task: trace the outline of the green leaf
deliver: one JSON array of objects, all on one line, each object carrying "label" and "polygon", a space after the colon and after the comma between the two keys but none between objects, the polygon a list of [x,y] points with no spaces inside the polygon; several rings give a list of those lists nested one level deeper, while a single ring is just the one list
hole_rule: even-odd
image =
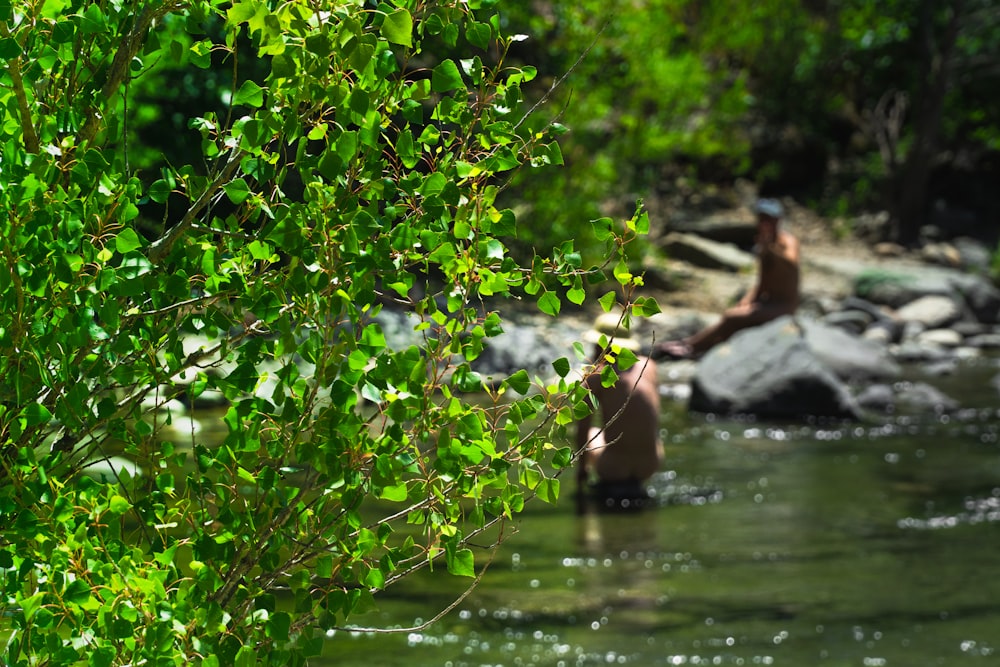
[{"label": "green leaf", "polygon": [[248,80],[243,83],[233,98],[232,102],[233,106],[248,106],[258,108],[262,106],[264,102],[264,90],[256,83]]},{"label": "green leaf", "polygon": [[465,87],[460,71],[455,62],[450,59],[446,59],[436,66],[432,72],[431,85],[433,92],[446,92]]},{"label": "green leaf", "polygon": [[225,192],[232,203],[237,205],[241,204],[246,200],[250,193],[250,188],[243,178],[238,178],[222,186]]},{"label": "green leaf", "polygon": [[538,299],[538,306],[542,312],[554,317],[558,315],[561,309],[561,302],[558,296],[553,292],[547,291]]},{"label": "green leaf", "polygon": [[492,29],[490,25],[486,23],[475,22],[471,22],[466,29],[466,36],[470,44],[484,50],[488,49],[492,36]]},{"label": "green leaf", "polygon": [[560,481],[556,478],[542,478],[534,489],[540,499],[550,504],[555,504],[558,499],[560,487]]},{"label": "green leaf", "polygon": [[604,217],[590,221],[592,225],[596,238],[600,241],[605,241],[611,238],[613,234],[613,222],[611,218],[607,217]]},{"label": "green leaf", "polygon": [[41,606],[45,596],[45,592],[38,592],[31,596],[20,600],[20,606],[26,620],[30,622],[35,614]]},{"label": "green leaf", "polygon": [[273,639],[281,641],[288,641],[291,625],[291,617],[287,612],[281,611],[277,611],[271,615],[268,620],[267,627],[268,635]]},{"label": "green leaf", "polygon": [[165,203],[170,195],[172,190],[171,184],[165,179],[160,179],[155,181],[150,185],[148,193],[150,199],[157,203]]},{"label": "green leaf", "polygon": [[109,501],[109,511],[116,515],[121,515],[129,511],[133,505],[125,498],[119,495],[113,495]]},{"label": "green leaf", "polygon": [[637,297],[633,303],[633,311],[638,315],[642,317],[649,317],[662,312],[655,298],[647,297]]},{"label": "green leaf", "polygon": [[512,390],[522,395],[527,394],[531,386],[529,374],[523,368],[507,378],[506,383]]},{"label": "green leaf", "polygon": [[467,548],[453,550],[448,550],[446,554],[447,568],[451,575],[472,577],[475,576],[474,561],[474,556],[472,551]]},{"label": "green leaf", "polygon": [[610,312],[612,308],[616,305],[617,301],[616,296],[614,292],[608,292],[601,297],[600,296],[599,302],[605,312]]},{"label": "green leaf", "polygon": [[22,414],[26,421],[26,426],[30,427],[49,422],[52,418],[52,414],[46,406],[38,403],[30,403],[23,409]]},{"label": "green leaf", "polygon": [[137,233],[131,228],[125,228],[115,237],[115,246],[117,251],[122,254],[126,254],[135,250],[141,247],[142,243]]},{"label": "green leaf", "polygon": [[569,373],[571,369],[570,363],[568,359],[564,357],[562,357],[552,362],[552,365],[559,377],[565,378]]},{"label": "green leaf", "polygon": [[409,12],[405,8],[400,8],[386,16],[381,27],[381,34],[388,42],[406,47],[412,47],[413,20]]},{"label": "green leaf", "polygon": [[91,587],[84,581],[80,579],[76,579],[67,585],[63,595],[63,599],[68,602],[76,604],[82,604],[88,601],[91,596]]},{"label": "green leaf", "polygon": [[411,169],[418,163],[418,155],[415,149],[415,145],[412,134],[408,128],[400,132],[395,145],[396,152],[401,161],[406,168]]}]

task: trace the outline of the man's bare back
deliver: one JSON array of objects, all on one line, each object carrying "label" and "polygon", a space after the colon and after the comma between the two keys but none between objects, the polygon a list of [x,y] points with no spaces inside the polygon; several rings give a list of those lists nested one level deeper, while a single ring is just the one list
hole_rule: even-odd
[{"label": "man's bare back", "polygon": [[639,357],[639,361],[627,370],[618,372],[619,380],[611,387],[603,387],[599,374],[591,374],[585,382],[598,408],[602,426],[593,426],[590,416],[579,421],[577,427],[577,445],[582,452],[577,479],[584,483],[592,471],[600,482],[642,482],[658,471],[663,459],[663,451],[659,436],[659,423],[661,402],[656,380],[656,364],[648,357]]}]

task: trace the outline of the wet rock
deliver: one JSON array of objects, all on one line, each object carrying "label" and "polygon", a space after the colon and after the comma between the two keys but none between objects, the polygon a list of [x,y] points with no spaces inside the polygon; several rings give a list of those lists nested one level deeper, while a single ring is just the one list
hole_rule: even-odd
[{"label": "wet rock", "polygon": [[905,340],[897,346],[890,348],[894,359],[901,363],[930,363],[950,359],[955,352],[940,346],[928,343],[921,343],[914,340]]},{"label": "wet rock", "polygon": [[938,413],[954,412],[959,406],[956,401],[932,385],[922,382],[914,382],[912,383],[901,383],[897,391],[897,402],[908,410],[917,413],[925,412],[929,410]]},{"label": "wet rock", "polygon": [[856,418],[861,414],[847,387],[814,353],[802,328],[791,317],[783,317],[764,325],[739,332],[728,341],[710,350],[698,365],[693,380],[689,408],[699,412],[732,414],[743,413],[768,418],[800,418],[808,416]]},{"label": "wet rock", "polygon": [[856,401],[861,408],[867,410],[889,413],[894,411],[896,404],[895,392],[889,384],[881,383],[877,383],[866,387],[856,395]]}]

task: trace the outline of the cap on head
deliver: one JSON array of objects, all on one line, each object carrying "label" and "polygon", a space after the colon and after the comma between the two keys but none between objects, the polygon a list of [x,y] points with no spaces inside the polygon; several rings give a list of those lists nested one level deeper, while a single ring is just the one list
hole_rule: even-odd
[{"label": "cap on head", "polygon": [[636,351],[641,347],[640,341],[632,337],[631,332],[620,324],[622,319],[621,312],[603,312],[596,318],[592,328],[584,334],[584,341],[595,344],[601,344],[601,336],[624,349]]},{"label": "cap on head", "polygon": [[764,215],[775,218],[781,218],[784,214],[784,209],[781,203],[777,199],[763,198],[757,201],[754,206],[755,213]]}]

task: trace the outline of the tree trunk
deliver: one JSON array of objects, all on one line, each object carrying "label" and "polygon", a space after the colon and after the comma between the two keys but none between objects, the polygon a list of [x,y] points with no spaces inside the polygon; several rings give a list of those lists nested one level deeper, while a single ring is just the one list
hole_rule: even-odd
[{"label": "tree trunk", "polygon": [[914,142],[897,176],[892,203],[894,240],[905,245],[911,245],[917,241],[920,229],[926,219],[927,191],[934,159],[939,149],[944,102],[952,84],[953,58],[964,0],[952,0],[950,7],[950,14],[939,40],[935,33],[934,8],[939,0],[922,0],[918,29],[921,51],[920,64],[924,73],[917,93],[916,116],[914,120]]}]

